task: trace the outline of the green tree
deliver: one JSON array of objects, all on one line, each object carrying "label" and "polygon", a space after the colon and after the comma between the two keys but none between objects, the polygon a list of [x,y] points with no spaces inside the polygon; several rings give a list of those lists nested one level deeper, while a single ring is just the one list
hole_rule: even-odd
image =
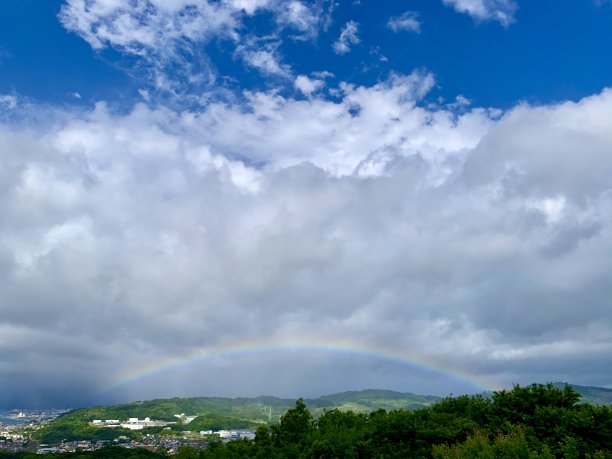
[{"label": "green tree", "polygon": [[272,427],[273,438],[278,442],[288,444],[303,444],[313,430],[313,418],[302,398],[296,401],[294,408],[288,410],[281,418],[279,424]]},{"label": "green tree", "polygon": [[433,459],[462,459],[467,458],[490,459],[555,459],[547,447],[543,447],[541,452],[532,451],[523,431],[520,429],[516,429],[507,434],[498,434],[492,441],[485,431],[477,431],[463,442],[451,446],[447,445],[434,445],[432,452]]},{"label": "green tree", "polygon": [[343,412],[336,409],[328,411],[324,411],[320,418],[315,422],[315,428],[313,438],[308,451],[308,457],[325,458],[357,458],[359,455],[359,449],[364,439],[367,425],[367,419],[365,415],[351,412]]},{"label": "green tree", "polygon": [[180,448],[175,456],[178,459],[199,459],[199,452],[195,447],[191,446],[184,446]]},{"label": "green tree", "polygon": [[256,429],[254,442],[255,448],[255,457],[258,459],[269,459],[274,457],[272,439],[270,435],[268,426],[263,424]]},{"label": "green tree", "polygon": [[549,383],[545,385],[539,384],[533,384],[530,386],[522,387],[515,385],[512,390],[503,390],[494,393],[492,400],[492,408],[498,419],[499,423],[506,422],[524,424],[532,424],[537,409],[544,407],[570,410],[580,401],[580,394],[570,387],[572,386],[566,385],[563,389],[555,387],[553,384]]}]

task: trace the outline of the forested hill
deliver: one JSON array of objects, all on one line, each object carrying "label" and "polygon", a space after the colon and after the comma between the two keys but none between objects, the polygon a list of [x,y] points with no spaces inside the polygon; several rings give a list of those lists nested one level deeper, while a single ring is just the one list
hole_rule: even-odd
[{"label": "forested hill", "polygon": [[554,387],[562,388],[566,385],[569,385],[570,387],[581,395],[580,403],[586,403],[596,405],[603,405],[612,406],[612,389],[592,386],[583,386],[566,383],[556,382]]},{"label": "forested hill", "polygon": [[[77,417],[87,419],[116,419],[123,420],[134,417],[173,421],[175,414],[184,413],[188,415],[204,415],[216,417],[238,419],[259,423],[277,420],[283,414],[294,405],[295,399],[284,399],[271,396],[261,396],[250,398],[230,398],[208,397],[158,399],[146,401],[138,401],[114,406],[85,408],[73,411],[63,416],[65,418]],[[365,390],[338,393],[304,401],[313,413],[318,414],[327,409],[337,409],[362,413],[368,413],[382,408],[386,410],[401,409],[416,409],[429,406],[441,398],[433,396],[427,396],[383,390]]]},{"label": "forested hill", "polygon": [[[306,405],[313,413],[320,413],[323,409],[338,408],[342,410],[348,410],[367,413],[382,408],[386,410],[397,409],[419,409],[430,405],[441,399],[441,397],[416,395],[411,393],[403,393],[386,390],[365,390],[361,391],[352,391],[339,393],[318,398],[305,400]],[[586,403],[594,405],[601,405],[612,406],[612,388],[608,388],[592,386],[584,386],[561,382],[555,382],[554,386],[562,389],[567,385],[581,395],[580,403]]]},{"label": "forested hill", "polygon": [[387,390],[371,390],[353,391],[345,392],[324,396],[314,399],[308,399],[304,401],[312,412],[319,413],[327,409],[337,408],[341,410],[368,413],[382,408],[386,410],[401,409],[417,409],[429,406],[442,398],[439,397],[426,395],[426,396],[409,393],[404,393]]},{"label": "forested hill", "polygon": [[[285,412],[294,406],[295,400],[266,396],[251,398],[230,398],[208,397],[159,399],[146,401],[139,401],[113,406],[101,406],[77,409],[61,416],[37,432],[37,437],[44,442],[51,443],[65,439],[80,439],[105,440],[114,438],[121,429],[100,429],[89,425],[94,420],[105,420],[112,419],[124,421],[130,418],[147,418],[165,421],[178,421],[175,415],[183,413],[189,416],[197,416],[192,422],[184,425],[180,423],[173,425],[172,430],[190,430],[194,431],[207,430],[254,428],[261,424],[275,424]],[[345,392],[307,400],[306,404],[314,415],[318,416],[326,410],[335,409],[365,414],[381,409],[389,410],[426,408],[436,402],[440,397],[418,395],[384,390],[366,390],[362,391]],[[120,432],[126,434],[130,432]]]}]

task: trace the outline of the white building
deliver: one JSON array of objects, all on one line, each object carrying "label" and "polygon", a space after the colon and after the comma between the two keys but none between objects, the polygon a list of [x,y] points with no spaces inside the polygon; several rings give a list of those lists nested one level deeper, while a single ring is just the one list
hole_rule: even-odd
[{"label": "white building", "polygon": [[140,420],[137,418],[129,418],[127,422],[119,424],[122,427],[131,430],[141,430],[146,427],[164,427],[171,423],[164,421],[159,421],[151,420],[148,416],[144,420]]},{"label": "white building", "polygon": [[148,417],[144,418],[146,419],[141,420],[137,418],[129,418],[127,422],[121,422],[118,420],[94,420],[89,424],[96,427],[106,427],[113,428],[120,427],[125,428],[131,430],[140,430],[147,427],[164,427],[172,423],[164,421],[158,421],[152,420]]},{"label": "white building", "polygon": [[176,414],[173,416],[179,419],[179,420],[185,424],[188,424],[194,420],[198,416],[189,416],[184,413],[180,413],[182,414]]},{"label": "white building", "polygon": [[221,430],[215,433],[224,441],[237,440],[244,439],[253,440],[255,437],[255,432],[251,430],[241,429],[243,430]]}]

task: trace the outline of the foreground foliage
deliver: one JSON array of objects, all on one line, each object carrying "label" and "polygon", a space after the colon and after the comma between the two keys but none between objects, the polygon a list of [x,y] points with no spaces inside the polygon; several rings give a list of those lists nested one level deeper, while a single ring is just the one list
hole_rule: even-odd
[{"label": "foreground foliage", "polygon": [[538,459],[561,458],[612,458],[612,411],[610,407],[579,404],[580,395],[568,386],[560,388],[550,385],[515,386],[512,390],[495,392],[492,397],[466,396],[445,399],[426,409],[414,410],[376,411],[368,415],[334,410],[326,411],[318,419],[314,420],[302,400],[297,401],[295,407],[287,412],[278,425],[258,429],[255,442],[236,442],[212,445],[206,450],[199,453],[199,458],[244,458],[248,457],[269,458],[433,458],[440,459],[479,458]]},{"label": "foreground foliage", "polygon": [[[562,387],[535,384],[527,387],[515,386],[512,390],[496,392],[489,398],[476,395],[444,399],[427,408],[410,411],[402,409],[389,411],[378,410],[368,414],[342,411],[335,409],[325,411],[316,419],[301,398],[283,415],[280,422],[269,427],[264,424],[257,428],[255,441],[216,442],[201,451],[186,447],[177,453],[177,458],[205,459],[254,458],[429,458],[444,459],[477,458],[539,459],[562,458],[572,459],[587,458],[597,459],[612,458],[612,407],[578,404],[581,396],[569,386]],[[150,453],[111,449],[79,454],[72,457],[160,457]]]}]

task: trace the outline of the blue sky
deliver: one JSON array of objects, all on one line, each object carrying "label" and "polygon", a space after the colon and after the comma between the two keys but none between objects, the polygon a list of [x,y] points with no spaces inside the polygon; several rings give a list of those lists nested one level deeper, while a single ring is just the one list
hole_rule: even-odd
[{"label": "blue sky", "polygon": [[612,38],[612,2],[591,0],[414,0],[410,1],[254,0],[4,0],[0,20],[0,377],[0,406],[73,405],[180,395],[275,395],[295,397],[374,387],[441,395],[553,380],[611,387],[612,319],[609,306],[612,239],[612,64],[608,56]]},{"label": "blue sky", "polygon": [[[537,103],[547,103],[568,99],[575,100],[602,89],[608,84],[612,65],[605,57],[612,39],[609,23],[612,17],[612,8],[608,2],[540,0],[518,4],[509,23],[457,13],[450,5],[428,0],[364,2],[338,2],[328,26],[320,27],[308,37],[296,40],[296,29],[280,30],[272,13],[264,11],[242,18],[240,32],[264,36],[274,34],[279,56],[294,74],[309,74],[314,71],[332,72],[338,80],[370,85],[387,77],[390,71],[408,73],[417,68],[427,69],[435,75],[438,84],[431,96],[451,100],[460,94],[479,105],[506,108],[521,100]],[[102,99],[128,106],[139,98],[137,90],[150,84],[139,70],[130,76],[125,70],[135,62],[111,47],[96,52],[76,34],[66,30],[57,18],[63,2],[59,0],[41,1],[6,0],[0,20],[0,47],[2,51],[0,89],[3,93],[15,92],[42,102],[75,104],[73,93],[79,92],[83,103],[91,104]],[[236,45],[224,36],[194,46],[204,49],[219,77],[237,79],[237,83],[231,85],[233,90],[278,87],[284,89],[291,88],[290,81],[271,80],[256,70],[247,68],[234,54]],[[350,21],[357,22],[359,43],[351,47],[351,51],[339,56],[332,48],[344,25]],[[394,30],[388,27],[389,19],[408,12],[415,12],[420,31]]]}]

